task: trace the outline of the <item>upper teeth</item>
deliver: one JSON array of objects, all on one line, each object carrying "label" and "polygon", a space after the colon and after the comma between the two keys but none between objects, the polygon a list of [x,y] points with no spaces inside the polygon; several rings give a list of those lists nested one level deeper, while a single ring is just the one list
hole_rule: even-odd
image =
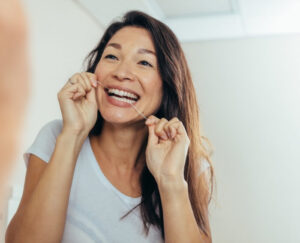
[{"label": "upper teeth", "polygon": [[138,99],[138,96],[134,94],[121,90],[115,89],[109,89],[108,92],[110,94],[115,94],[121,96],[126,96],[134,99]]}]

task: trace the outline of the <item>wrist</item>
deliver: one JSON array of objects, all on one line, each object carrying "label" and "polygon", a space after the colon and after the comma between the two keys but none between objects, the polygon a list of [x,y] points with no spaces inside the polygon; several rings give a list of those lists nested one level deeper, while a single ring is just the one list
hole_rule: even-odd
[{"label": "wrist", "polygon": [[70,137],[78,139],[82,138],[82,139],[87,137],[88,133],[85,131],[81,129],[77,129],[65,127],[64,126],[61,132],[61,135],[66,137]]},{"label": "wrist", "polygon": [[61,133],[58,136],[58,140],[63,142],[66,143],[75,145],[77,148],[77,146],[81,146],[86,138],[87,138],[87,135],[85,133],[81,132],[76,132],[71,130],[63,129]]},{"label": "wrist", "polygon": [[161,177],[157,180],[158,188],[162,191],[172,191],[177,192],[187,188],[187,183],[183,176],[159,176]]}]

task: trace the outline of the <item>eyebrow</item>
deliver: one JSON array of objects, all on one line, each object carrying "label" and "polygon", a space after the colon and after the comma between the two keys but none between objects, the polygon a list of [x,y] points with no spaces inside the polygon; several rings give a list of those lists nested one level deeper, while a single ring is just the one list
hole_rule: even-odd
[{"label": "eyebrow", "polygon": [[[144,48],[140,48],[138,51],[139,54],[151,54],[155,56],[156,56],[156,53],[150,50]],[[105,47],[109,47],[110,46],[120,50],[122,49],[121,45],[117,43],[111,43],[109,44]]]}]

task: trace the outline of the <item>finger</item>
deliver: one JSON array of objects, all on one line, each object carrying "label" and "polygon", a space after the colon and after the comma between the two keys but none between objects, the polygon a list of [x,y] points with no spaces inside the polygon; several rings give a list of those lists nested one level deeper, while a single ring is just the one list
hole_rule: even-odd
[{"label": "finger", "polygon": [[81,72],[81,76],[84,80],[88,88],[87,92],[88,91],[89,92],[94,88],[98,86],[96,84],[95,81],[93,83],[92,80],[86,75],[87,74],[83,72],[82,74]]},{"label": "finger", "polygon": [[95,88],[91,88],[91,90],[86,94],[86,98],[89,102],[96,103],[97,103],[96,94],[96,86]]},{"label": "finger", "polygon": [[81,83],[78,83],[73,85],[77,88],[75,93],[74,94],[73,98],[74,100],[80,97],[82,97],[86,95],[85,89],[84,88]]},{"label": "finger", "polygon": [[85,88],[85,90],[88,92],[92,89],[92,85],[90,80],[88,78],[84,73],[80,73],[80,77],[81,77],[85,85],[86,90]]},{"label": "finger", "polygon": [[174,135],[178,135],[177,134],[180,135],[180,136],[185,138],[186,142],[190,143],[189,142],[189,139],[186,132],[185,128],[182,122],[181,121],[177,121],[173,123],[170,127],[172,130],[173,132],[175,128],[175,133],[177,133]]},{"label": "finger", "polygon": [[66,83],[62,88],[62,90],[69,88],[76,83],[76,78],[73,76],[70,78],[69,79]]},{"label": "finger", "polygon": [[163,118],[156,124],[155,129],[155,131],[156,135],[165,140],[169,139],[168,138],[168,134],[165,132],[164,127],[168,121],[169,120],[167,120],[164,118]]},{"label": "finger", "polygon": [[169,130],[171,138],[172,139],[176,136],[177,132],[176,128],[171,125],[169,126]]},{"label": "finger", "polygon": [[75,85],[69,84],[71,85],[66,84],[58,93],[58,95],[57,93],[59,99],[65,98],[69,99],[73,99],[74,95],[78,92],[78,85],[73,84]]},{"label": "finger", "polygon": [[148,144],[154,145],[158,144],[159,140],[159,139],[155,134],[155,127],[152,123],[152,125],[149,125],[148,128],[149,133],[148,136]]},{"label": "finger", "polygon": [[83,78],[80,73],[77,75],[77,82],[82,84],[83,87],[85,91],[88,91],[88,86]]},{"label": "finger", "polygon": [[172,131],[170,125],[170,124],[168,121],[163,128],[163,129],[167,135],[169,139],[172,139]]},{"label": "finger", "polygon": [[175,123],[181,121],[176,117],[175,117],[171,119],[166,125],[164,129],[165,129],[167,132],[168,130],[169,136],[172,140],[174,138],[176,134],[176,130],[172,125]]},{"label": "finger", "polygon": [[[82,73],[86,76],[92,86],[96,88],[98,87],[97,79],[95,74],[88,72],[86,72]],[[92,89],[92,91],[88,93],[86,97],[89,102],[96,102],[96,89]]]},{"label": "finger", "polygon": [[155,126],[155,124],[159,122],[159,119],[153,115],[152,115],[150,116],[149,116],[145,123],[148,127],[149,132],[148,139],[148,144],[158,144],[159,139],[155,134],[155,130],[154,132]]},{"label": "finger", "polygon": [[158,123],[160,119],[154,116],[155,115],[150,115],[147,119],[145,123],[147,125],[152,125]]},{"label": "finger", "polygon": [[181,121],[176,117],[174,117],[168,122],[172,123],[176,121]]},{"label": "finger", "polygon": [[85,73],[90,79],[94,79],[97,80],[97,78],[95,74],[90,72],[85,72]]},{"label": "finger", "polygon": [[97,78],[95,74],[94,73],[86,72],[85,73],[85,74],[89,79],[91,82],[97,86],[98,85],[97,80]]}]

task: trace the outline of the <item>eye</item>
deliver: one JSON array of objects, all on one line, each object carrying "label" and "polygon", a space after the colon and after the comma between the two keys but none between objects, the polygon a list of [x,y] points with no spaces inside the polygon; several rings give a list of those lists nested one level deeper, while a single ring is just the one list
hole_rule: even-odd
[{"label": "eye", "polygon": [[110,59],[111,59],[118,58],[113,55],[109,54],[105,56],[105,58]]},{"label": "eye", "polygon": [[146,66],[144,65],[152,67],[152,65],[148,62],[144,60],[139,62],[143,64],[141,65],[143,65]]}]

